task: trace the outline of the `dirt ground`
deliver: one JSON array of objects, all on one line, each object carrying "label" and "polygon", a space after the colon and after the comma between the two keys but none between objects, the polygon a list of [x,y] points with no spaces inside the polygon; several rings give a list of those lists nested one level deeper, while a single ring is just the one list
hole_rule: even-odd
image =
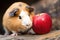
[{"label": "dirt ground", "polygon": [[60,30],[56,30],[58,31],[51,31],[50,33],[42,35],[28,35],[30,34],[16,36],[9,36],[11,35],[8,36],[0,35],[0,40],[60,40]]}]

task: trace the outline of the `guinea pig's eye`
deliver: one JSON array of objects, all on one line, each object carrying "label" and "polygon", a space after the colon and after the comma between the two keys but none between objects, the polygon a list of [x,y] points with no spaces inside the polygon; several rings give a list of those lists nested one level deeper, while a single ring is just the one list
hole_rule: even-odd
[{"label": "guinea pig's eye", "polygon": [[22,19],[21,15],[20,17],[19,15],[19,19]]},{"label": "guinea pig's eye", "polygon": [[26,8],[27,8],[29,12],[33,12],[34,10],[35,9],[29,6],[26,6]]}]

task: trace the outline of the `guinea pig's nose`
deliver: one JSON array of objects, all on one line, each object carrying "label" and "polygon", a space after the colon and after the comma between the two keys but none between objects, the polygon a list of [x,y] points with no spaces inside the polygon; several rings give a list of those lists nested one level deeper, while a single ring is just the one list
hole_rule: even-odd
[{"label": "guinea pig's nose", "polygon": [[30,24],[26,24],[26,26],[30,26]]}]

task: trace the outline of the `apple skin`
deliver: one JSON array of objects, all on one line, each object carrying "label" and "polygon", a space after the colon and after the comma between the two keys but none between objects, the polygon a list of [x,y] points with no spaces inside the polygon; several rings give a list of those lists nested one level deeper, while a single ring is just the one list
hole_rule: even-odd
[{"label": "apple skin", "polygon": [[50,31],[52,27],[52,20],[50,16],[46,13],[42,13],[38,15],[35,15],[33,18],[33,27],[32,25],[33,31],[37,34],[45,34],[49,32],[50,32]]}]

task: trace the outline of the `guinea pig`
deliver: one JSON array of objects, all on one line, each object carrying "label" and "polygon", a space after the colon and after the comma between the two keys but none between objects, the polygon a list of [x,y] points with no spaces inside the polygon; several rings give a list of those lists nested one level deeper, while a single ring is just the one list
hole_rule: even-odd
[{"label": "guinea pig", "polygon": [[32,26],[32,18],[34,15],[33,11],[35,10],[32,8],[32,7],[25,3],[21,2],[16,2],[14,3],[8,8],[3,16],[3,22],[2,20],[3,27],[5,31],[5,35],[9,35],[9,31],[13,32],[12,33],[11,35],[17,35],[18,32],[25,32],[31,28]]}]

